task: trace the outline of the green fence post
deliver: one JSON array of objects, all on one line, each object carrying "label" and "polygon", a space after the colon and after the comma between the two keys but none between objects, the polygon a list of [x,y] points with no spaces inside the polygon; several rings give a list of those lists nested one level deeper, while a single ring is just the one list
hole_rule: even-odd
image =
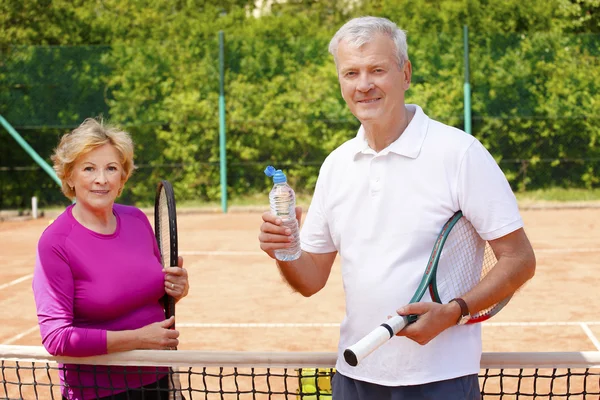
[{"label": "green fence post", "polygon": [[225,214],[227,211],[227,174],[226,151],[225,107],[224,80],[224,32],[219,30],[219,70],[220,78],[219,111],[219,127],[220,149],[220,170],[221,192],[221,200],[222,210]]},{"label": "green fence post", "polygon": [[51,166],[38,154],[8,122],[4,117],[0,115],[0,122],[9,133],[17,142],[46,173],[62,188],[62,183]]},{"label": "green fence post", "polygon": [[464,129],[467,134],[472,134],[471,127],[471,94],[469,70],[469,52],[468,33],[468,29],[467,25],[464,25],[464,89]]}]

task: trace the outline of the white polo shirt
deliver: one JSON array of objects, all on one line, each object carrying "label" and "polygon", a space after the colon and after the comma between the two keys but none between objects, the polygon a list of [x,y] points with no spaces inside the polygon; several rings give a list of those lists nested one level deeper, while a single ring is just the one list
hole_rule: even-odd
[{"label": "white polo shirt", "polygon": [[[341,257],[347,314],[341,324],[337,369],[342,374],[360,380],[388,386],[415,385],[479,373],[481,350],[481,333],[479,324],[449,328],[424,347],[404,337],[395,337],[362,361],[357,367],[351,367],[344,360],[342,352],[383,322],[399,308],[409,302],[421,279],[435,240],[445,222],[459,209],[469,219],[482,238],[491,241],[523,227],[515,197],[504,175],[493,158],[478,140],[462,131],[430,119],[417,105],[406,105],[415,115],[402,136],[378,153],[368,147],[362,126],[356,137],[346,142],[330,154],[322,165],[311,204],[301,231],[301,249],[314,254],[338,251]],[[427,292],[422,301],[432,301]]]}]

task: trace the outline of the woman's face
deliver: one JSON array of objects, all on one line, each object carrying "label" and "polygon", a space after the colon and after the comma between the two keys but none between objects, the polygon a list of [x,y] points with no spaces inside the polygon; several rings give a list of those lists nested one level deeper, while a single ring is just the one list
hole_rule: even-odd
[{"label": "woman's face", "polygon": [[78,158],[75,163],[70,177],[67,182],[70,186],[74,187],[76,200],[79,205],[94,211],[111,210],[114,202],[120,191],[124,182],[122,182],[123,170],[121,162],[121,156],[117,149],[111,144],[105,144]]}]

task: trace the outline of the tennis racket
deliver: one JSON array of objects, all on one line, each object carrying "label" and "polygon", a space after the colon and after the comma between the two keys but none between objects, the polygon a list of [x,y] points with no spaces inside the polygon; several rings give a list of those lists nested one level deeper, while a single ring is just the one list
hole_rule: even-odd
[{"label": "tennis racket", "polygon": [[[446,222],[436,240],[422,279],[410,303],[419,302],[428,289],[433,302],[446,303],[469,292],[494,266],[497,262],[495,254],[489,244],[481,238],[468,220],[458,211]],[[416,314],[407,316],[395,316],[372,331],[355,344],[344,350],[344,358],[349,365],[356,366],[363,359],[389,340],[407,325],[417,320]],[[509,301],[512,295],[499,303],[471,315],[468,324],[485,321],[499,312]]]},{"label": "tennis racket", "polygon": [[[169,181],[163,180],[157,186],[155,201],[155,235],[158,245],[161,257],[161,262],[163,267],[178,267],[178,244],[176,211],[174,191],[172,186]],[[172,367],[169,376],[169,400],[182,400],[181,387],[178,371]],[[167,319],[175,315],[175,301],[173,297],[165,294],[163,301],[165,309],[165,316]],[[175,324],[170,328],[175,330]]]}]

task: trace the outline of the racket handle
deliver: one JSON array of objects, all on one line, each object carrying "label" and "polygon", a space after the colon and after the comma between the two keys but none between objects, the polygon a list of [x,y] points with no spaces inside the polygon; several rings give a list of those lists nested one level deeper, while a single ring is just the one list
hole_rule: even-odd
[{"label": "racket handle", "polygon": [[356,343],[345,350],[344,355],[345,361],[352,366],[356,366],[366,357],[394,336],[409,323],[407,318],[404,316],[395,316],[390,319],[376,328]]}]

